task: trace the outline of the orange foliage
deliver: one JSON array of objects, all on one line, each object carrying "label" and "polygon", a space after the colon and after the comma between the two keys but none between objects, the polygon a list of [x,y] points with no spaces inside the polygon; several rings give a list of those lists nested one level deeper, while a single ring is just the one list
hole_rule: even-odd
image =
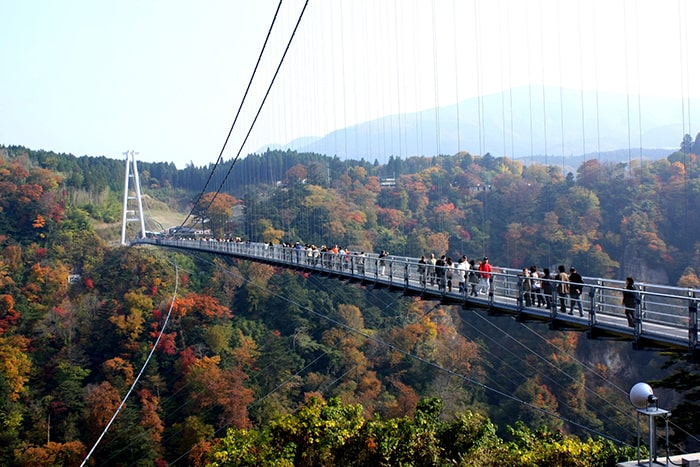
[{"label": "orange foliage", "polygon": [[15,270],[19,269],[22,264],[22,247],[19,245],[7,245],[2,252],[2,256],[4,261],[10,269]]},{"label": "orange foliage", "polygon": [[204,208],[209,207],[208,213],[231,215],[233,206],[238,204],[238,200],[229,194],[210,192],[202,195],[197,205],[198,208],[203,210]]},{"label": "orange foliage", "polygon": [[20,313],[14,309],[14,300],[12,296],[7,294],[2,294],[0,297],[0,335],[1,335],[17,322],[20,317]]},{"label": "orange foliage", "polygon": [[52,191],[57,189],[59,184],[62,180],[61,176],[55,173],[50,170],[39,167],[32,167],[31,173],[28,176],[28,181],[42,186],[45,191]]},{"label": "orange foliage", "polygon": [[87,453],[86,447],[79,441],[70,441],[65,443],[49,442],[42,446],[31,446],[21,449],[16,449],[15,454],[20,466],[25,467],[37,467],[67,465],[79,465]]},{"label": "orange foliage", "polygon": [[31,362],[26,353],[29,343],[29,339],[21,336],[11,336],[4,338],[0,337],[0,379],[4,380],[4,387],[8,392],[3,391],[0,395],[14,402],[18,401],[25,388],[25,384],[29,379],[29,375],[31,367]]},{"label": "orange foliage", "polygon": [[360,379],[357,388],[357,395],[359,402],[364,406],[366,414],[371,415],[374,409],[374,405],[381,394],[383,388],[380,380],[378,379],[376,371],[364,371]]},{"label": "orange foliage", "polygon": [[23,204],[27,204],[33,201],[38,202],[41,198],[43,192],[43,188],[39,185],[33,184],[25,184],[20,186],[18,195],[16,199],[18,203]]},{"label": "orange foliage", "polygon": [[212,443],[206,440],[202,440],[193,445],[188,456],[188,463],[193,467],[204,467],[211,464],[209,462],[209,453],[212,447]]},{"label": "orange foliage", "polygon": [[34,263],[30,269],[30,278],[32,282],[45,284],[51,272],[49,266],[43,266],[39,263]]},{"label": "orange foliage", "polygon": [[173,309],[174,316],[178,317],[182,317],[193,314],[208,318],[232,318],[232,313],[228,308],[221,305],[217,299],[208,295],[191,293],[184,297],[176,299]]},{"label": "orange foliage", "polygon": [[453,203],[449,202],[450,203],[445,203],[435,207],[434,212],[437,214],[450,215],[455,211],[455,207]]},{"label": "orange foliage", "polygon": [[204,356],[193,364],[187,377],[187,382],[193,389],[191,396],[196,406],[201,409],[212,407],[217,407],[219,414],[219,420],[222,425],[230,425],[240,428],[247,428],[252,425],[248,417],[247,406],[254,401],[252,390],[243,386],[247,376],[240,368],[234,368],[227,370],[222,370],[219,366],[220,360],[219,356],[211,357]]},{"label": "orange foliage", "polygon": [[255,285],[266,290],[269,279],[275,274],[275,270],[272,266],[260,263],[251,263],[248,272],[250,282],[251,280]]},{"label": "orange foliage", "polygon": [[405,416],[412,417],[414,413],[420,398],[413,388],[403,383],[396,377],[390,377],[389,380],[396,389],[398,393],[394,402],[388,405],[387,410],[387,418],[399,418]]},{"label": "orange foliage", "polygon": [[164,426],[162,420],[158,414],[159,408],[159,398],[151,393],[148,389],[141,389],[138,393],[142,405],[141,412],[142,418],[139,425],[144,427],[148,432],[151,439],[155,446],[161,443]]},{"label": "orange foliage", "polygon": [[254,366],[255,361],[259,353],[257,350],[256,342],[252,337],[246,336],[239,329],[238,334],[238,341],[240,342],[240,346],[231,350],[231,354],[235,359],[239,367],[250,367]]},{"label": "orange foliage", "polygon": [[115,357],[103,363],[102,368],[108,380],[114,385],[116,377],[122,377],[124,380],[124,384],[128,386],[132,384],[135,376],[133,367],[131,363],[119,357]]},{"label": "orange foliage", "polygon": [[46,221],[45,217],[40,214],[37,214],[36,218],[32,224],[33,228],[37,229],[45,227]]},{"label": "orange foliage", "polygon": [[438,233],[433,233],[428,236],[427,244],[434,248],[430,251],[436,253],[436,256],[444,253],[448,251],[449,243],[449,235],[443,232],[436,232]]},{"label": "orange foliage", "polygon": [[286,171],[285,178],[290,182],[299,182],[304,180],[308,177],[308,173],[306,168],[301,164],[297,164]]},{"label": "orange foliage", "polygon": [[90,387],[86,401],[88,412],[88,425],[92,433],[94,439],[96,439],[112,417],[121,403],[121,398],[117,390],[109,382],[105,381],[98,385]]},{"label": "orange foliage", "polygon": [[576,348],[578,344],[579,336],[577,333],[560,333],[546,341],[556,350],[551,355],[552,360],[559,362],[567,362],[571,361],[571,355],[574,355]]}]

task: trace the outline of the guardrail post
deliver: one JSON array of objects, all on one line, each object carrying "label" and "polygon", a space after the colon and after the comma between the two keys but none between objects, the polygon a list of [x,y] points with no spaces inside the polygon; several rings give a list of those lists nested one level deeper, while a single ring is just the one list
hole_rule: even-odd
[{"label": "guardrail post", "polygon": [[409,265],[407,261],[404,265],[404,290],[407,291],[409,286]]},{"label": "guardrail post", "polygon": [[522,276],[518,276],[518,282],[517,280],[518,288],[518,293],[516,313],[516,319],[520,319],[520,315],[524,308],[524,294],[523,287],[524,279]]},{"label": "guardrail post", "polygon": [[642,296],[640,292],[636,290],[635,295],[635,300],[634,323],[634,348],[640,349],[639,340],[641,335],[642,323]]},{"label": "guardrail post", "polygon": [[696,356],[698,340],[698,305],[695,299],[695,293],[691,292],[691,300],[689,306],[689,325],[688,344],[689,342],[688,351],[688,361],[694,361]]},{"label": "guardrail post", "polygon": [[551,300],[550,307],[550,321],[549,325],[550,329],[554,329],[556,326],[556,321],[558,314],[559,298],[556,284],[553,281],[552,286]]},{"label": "guardrail post", "polygon": [[593,326],[596,322],[596,303],[597,287],[593,286],[589,286],[589,302],[590,306],[589,311],[589,326]]}]

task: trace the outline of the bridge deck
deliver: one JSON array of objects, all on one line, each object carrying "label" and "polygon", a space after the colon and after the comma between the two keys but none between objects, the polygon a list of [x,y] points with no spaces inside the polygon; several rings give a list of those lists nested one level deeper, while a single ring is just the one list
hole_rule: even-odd
[{"label": "bridge deck", "polygon": [[584,278],[586,284],[581,298],[585,315],[562,313],[557,306],[556,281],[552,281],[551,307],[528,306],[522,286],[522,277],[514,270],[495,267],[491,274],[488,294],[471,295],[469,285],[461,292],[456,277],[452,291],[431,284],[415,259],[390,256],[382,260],[376,254],[362,255],[356,251],[346,255],[316,252],[249,242],[231,242],[161,238],[136,239],[132,244],[148,244],[179,249],[200,251],[246,259],[313,273],[318,273],[380,287],[400,289],[403,293],[460,305],[468,309],[486,309],[489,313],[513,315],[518,320],[547,322],[552,329],[585,331],[590,338],[606,338],[630,340],[635,349],[664,349],[687,352],[689,360],[697,360],[700,355],[697,309],[700,291],[652,284],[642,284],[637,294],[634,327],[628,325],[621,299],[622,286],[619,282],[596,278]]}]

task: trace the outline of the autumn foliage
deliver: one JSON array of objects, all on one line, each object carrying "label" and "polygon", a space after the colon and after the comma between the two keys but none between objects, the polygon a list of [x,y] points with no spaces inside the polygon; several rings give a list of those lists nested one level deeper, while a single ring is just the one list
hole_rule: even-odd
[{"label": "autumn foliage", "polygon": [[[606,361],[624,363],[584,366],[586,339],[575,333],[539,339],[520,323],[474,316],[474,311],[403,296],[399,293],[224,257],[215,259],[156,249],[110,245],[115,223],[98,232],[94,228],[118,218],[121,166],[103,158],[81,158],[19,148],[0,148],[0,431],[2,465],[77,465],[108,424],[150,355],[151,359],[93,457],[95,465],[168,465],[172,463],[234,465],[332,465],[388,465],[411,464],[488,465],[489,458],[505,465],[577,465],[587,456],[598,456],[601,466],[625,452],[598,440],[569,438],[569,434],[588,436],[578,428],[589,425],[627,438],[635,423],[617,412],[626,399],[593,375],[602,374],[609,380],[634,367],[636,354],[606,348]],[[697,158],[675,155],[639,166],[587,160],[569,175],[558,168],[463,152],[453,156],[394,158],[384,165],[290,152],[273,151],[241,160],[244,181],[224,193],[190,197],[208,174],[193,166],[181,172],[165,164],[145,164],[148,186],[165,199],[183,189],[200,223],[210,226],[214,237],[239,236],[265,242],[293,241],[410,256],[433,253],[477,258],[487,251],[493,262],[513,267],[550,262],[581,265],[586,275],[618,277],[631,258],[667,273],[671,281],[687,288],[697,285],[697,246],[683,233],[700,231],[699,214],[683,207],[698,205]],[[601,398],[612,403],[600,411]]]}]

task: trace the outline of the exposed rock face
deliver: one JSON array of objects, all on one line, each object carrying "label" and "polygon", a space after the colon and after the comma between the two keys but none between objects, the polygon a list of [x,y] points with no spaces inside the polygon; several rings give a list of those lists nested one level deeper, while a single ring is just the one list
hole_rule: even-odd
[{"label": "exposed rock face", "polygon": [[665,269],[657,267],[655,268],[650,267],[646,262],[637,255],[633,247],[626,247],[619,279],[623,280],[627,277],[633,277],[635,282],[650,283],[664,285],[671,285],[668,273]]}]

